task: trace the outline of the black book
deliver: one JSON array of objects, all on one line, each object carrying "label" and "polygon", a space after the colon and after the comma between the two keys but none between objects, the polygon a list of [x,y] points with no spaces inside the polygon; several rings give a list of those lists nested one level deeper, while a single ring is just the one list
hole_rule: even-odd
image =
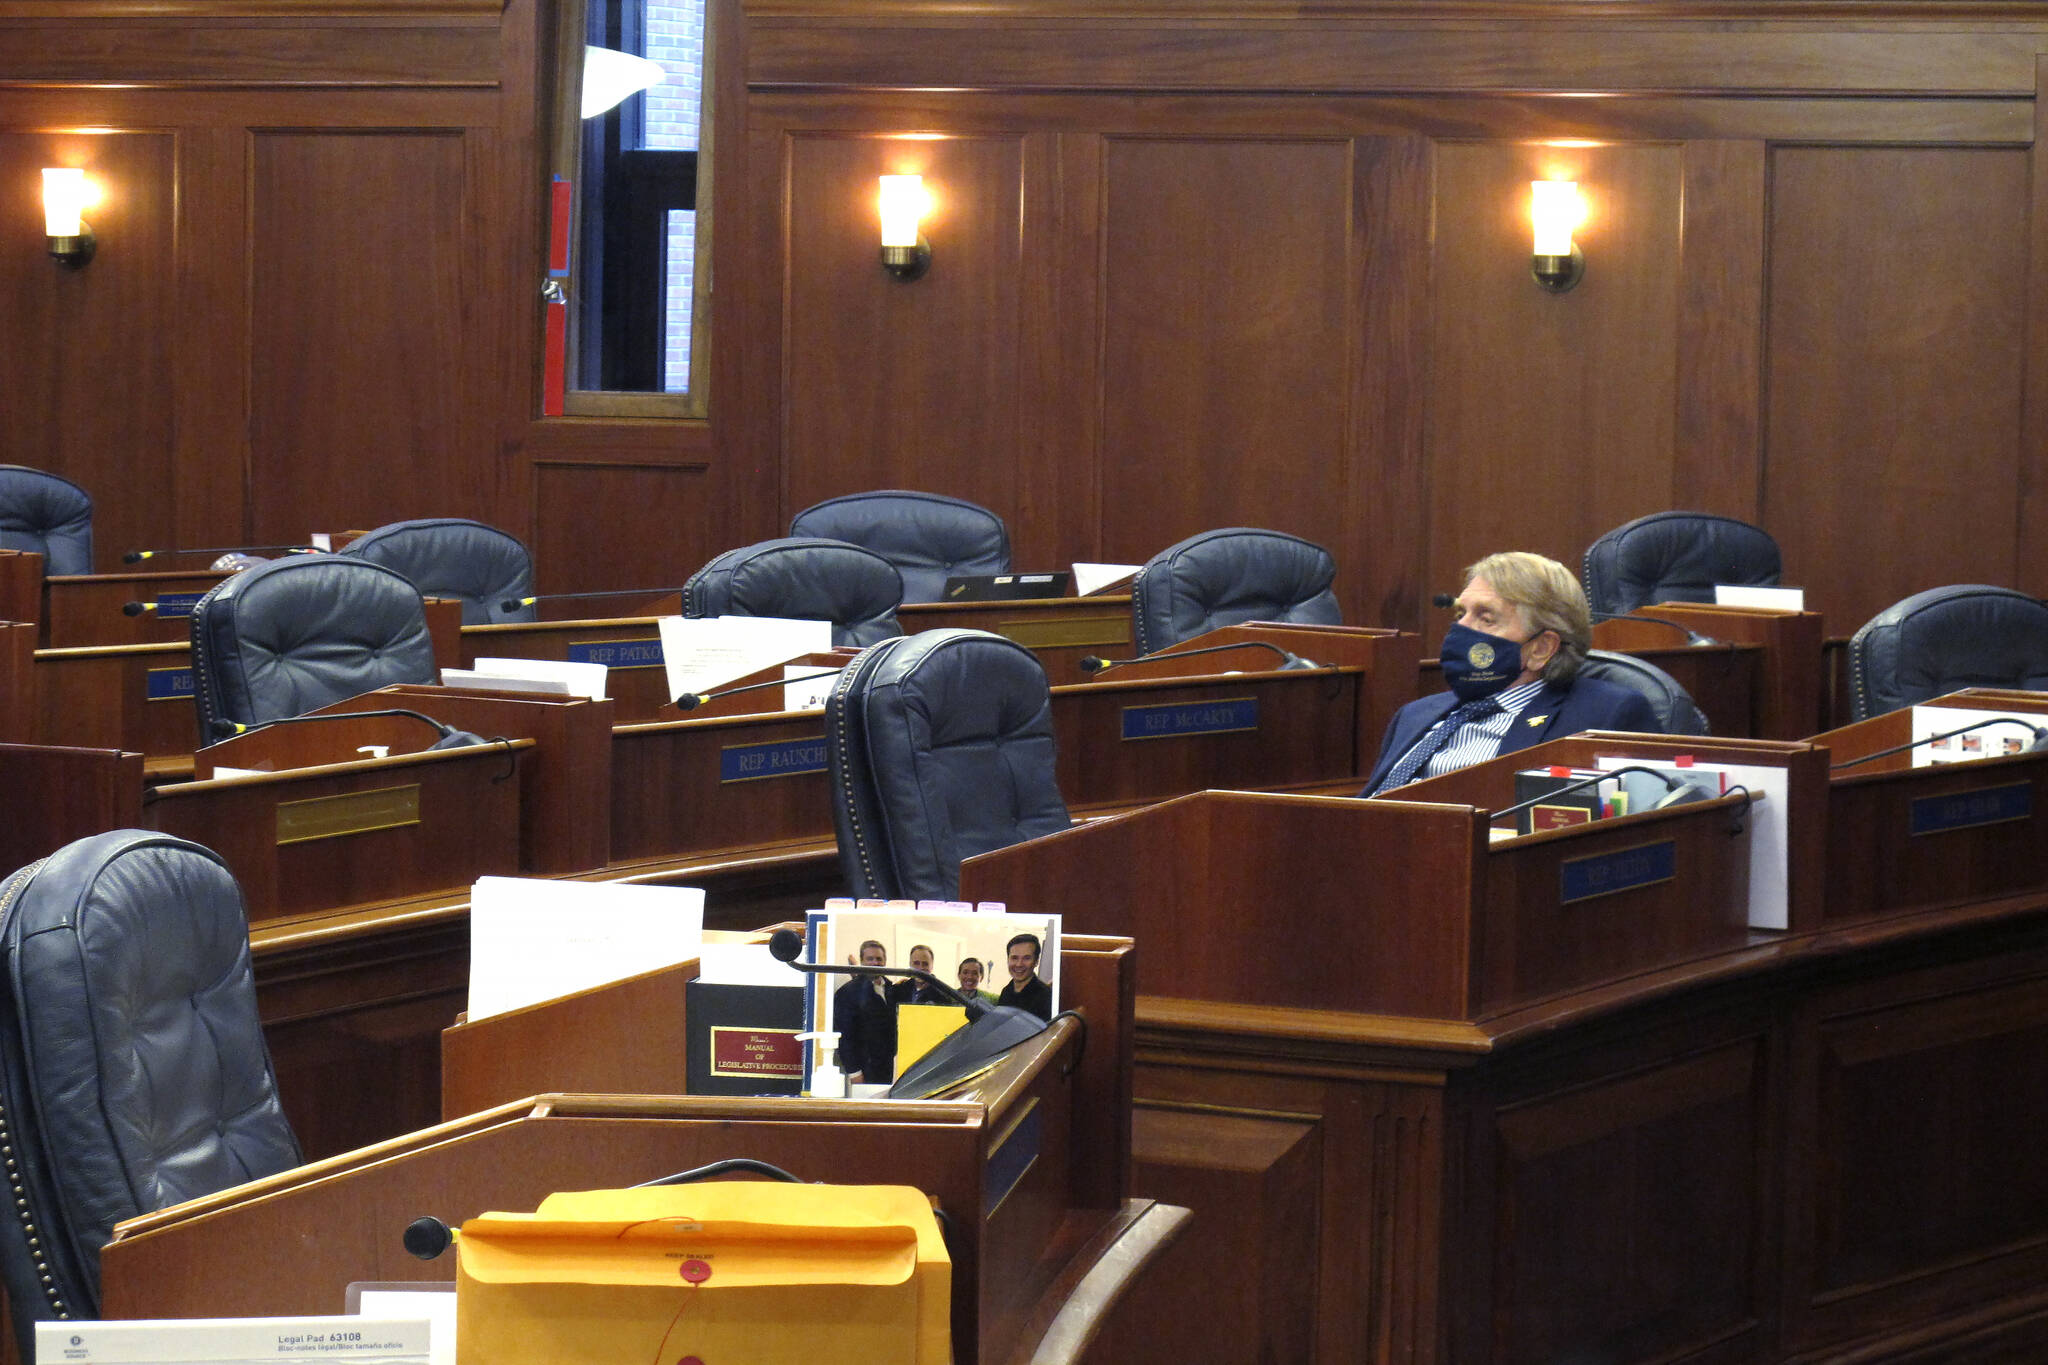
[{"label": "black book", "polygon": [[693,980],[686,983],[687,1056],[687,1090],[692,1095],[797,1095],[802,1091],[804,1045],[795,1036],[803,1030],[803,989],[794,987],[709,983]]}]

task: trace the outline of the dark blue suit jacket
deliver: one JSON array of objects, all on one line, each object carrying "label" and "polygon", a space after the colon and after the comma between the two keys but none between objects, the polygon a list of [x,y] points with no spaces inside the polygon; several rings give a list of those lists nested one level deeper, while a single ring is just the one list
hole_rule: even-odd
[{"label": "dark blue suit jacket", "polygon": [[[1662,729],[1648,700],[1629,688],[1582,676],[1562,685],[1548,683],[1514,719],[1496,754],[1512,753],[1544,741],[1594,729],[1656,733]],[[1458,696],[1448,691],[1406,704],[1398,710],[1389,725],[1375,768],[1361,795],[1371,792],[1397,762],[1432,726],[1459,704]]]}]

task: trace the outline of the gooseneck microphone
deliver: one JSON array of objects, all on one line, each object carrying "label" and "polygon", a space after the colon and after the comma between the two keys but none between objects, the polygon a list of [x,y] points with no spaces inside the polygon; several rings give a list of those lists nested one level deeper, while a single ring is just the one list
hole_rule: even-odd
[{"label": "gooseneck microphone", "polygon": [[2032,738],[2025,752],[2039,752],[2048,749],[2048,726],[2036,726],[2014,718],[1996,718],[1977,722],[1831,765],[1830,771],[1837,771],[1898,754],[1975,731],[2001,725],[2014,725],[2030,731]]},{"label": "gooseneck microphone", "polygon": [[1715,639],[1694,630],[1677,621],[1666,618],[1644,614],[1634,611],[1615,613],[1592,611],[1590,615],[1594,621],[1628,620],[1645,622],[1663,626],[1684,633],[1689,646],[1711,646],[1719,643]]},{"label": "gooseneck microphone", "polygon": [[396,716],[414,718],[434,728],[440,737],[427,751],[474,746],[493,742],[471,732],[459,730],[419,711],[402,708],[386,708],[362,711],[322,713],[279,718],[253,725],[230,721],[218,722],[227,731],[220,738],[233,738],[282,725]]},{"label": "gooseneck microphone", "polygon": [[761,689],[787,685],[837,675],[842,669],[827,669],[793,678],[770,680],[736,687],[720,689],[702,693],[686,692],[677,697],[672,704],[684,711],[692,710],[710,701]]},{"label": "gooseneck microphone", "polygon": [[264,552],[301,553],[320,553],[317,547],[301,544],[281,545],[177,548],[132,550],[123,554],[123,562],[132,564],[160,557],[190,555],[250,554]]},{"label": "gooseneck microphone", "polygon": [[778,929],[770,936],[769,949],[772,956],[799,971],[824,975],[849,975],[890,978],[912,978],[933,987],[950,1002],[964,1008],[971,1023],[991,1011],[991,1007],[968,998],[929,972],[909,967],[873,966],[862,964],[837,965],[809,963],[800,960],[804,946],[804,936],[790,929]]},{"label": "gooseneck microphone", "polygon": [[545,594],[503,599],[499,604],[501,610],[510,612],[545,601],[623,597],[656,597],[678,592],[678,587],[666,587]]},{"label": "gooseneck microphone", "polygon": [[1113,668],[1132,664],[1182,658],[1246,648],[1263,648],[1278,656],[1281,661],[1278,671],[1316,670],[1325,666],[1297,655],[1267,641],[1247,640],[1239,642],[1171,652],[1162,652],[1126,659],[1104,659],[1098,656],[1087,656],[1078,661],[1078,668],[1091,675]]}]

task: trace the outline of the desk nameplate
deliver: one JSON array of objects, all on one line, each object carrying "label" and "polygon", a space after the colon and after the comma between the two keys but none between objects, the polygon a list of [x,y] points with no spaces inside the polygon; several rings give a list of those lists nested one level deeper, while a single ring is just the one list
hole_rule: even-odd
[{"label": "desk nameplate", "polygon": [[1259,700],[1255,697],[1238,697],[1200,701],[1122,707],[1120,736],[1123,741],[1150,740],[1257,731],[1260,723]]},{"label": "desk nameplate", "polygon": [[1563,862],[1560,867],[1560,905],[1570,904],[1674,880],[1676,871],[1676,844],[1673,839],[1642,845]]},{"label": "desk nameplate", "polygon": [[410,826],[420,824],[420,784],[414,784],[279,803],[276,813],[276,843],[281,846]]},{"label": "desk nameplate", "polygon": [[2033,813],[2033,786],[2030,781],[1989,788],[1920,798],[1912,802],[1909,819],[1910,834],[1915,837],[2030,819]]}]

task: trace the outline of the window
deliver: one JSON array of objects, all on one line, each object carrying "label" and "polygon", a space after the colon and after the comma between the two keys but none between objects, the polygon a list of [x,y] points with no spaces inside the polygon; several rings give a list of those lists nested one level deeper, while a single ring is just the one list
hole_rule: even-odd
[{"label": "window", "polygon": [[[707,285],[699,265],[708,263],[708,169],[707,142],[705,7],[703,0],[565,0],[562,7],[554,174],[569,186],[570,220],[561,348],[562,411],[573,415],[702,416]],[[651,58],[666,72],[661,83],[588,120],[579,117],[585,45]]]}]

